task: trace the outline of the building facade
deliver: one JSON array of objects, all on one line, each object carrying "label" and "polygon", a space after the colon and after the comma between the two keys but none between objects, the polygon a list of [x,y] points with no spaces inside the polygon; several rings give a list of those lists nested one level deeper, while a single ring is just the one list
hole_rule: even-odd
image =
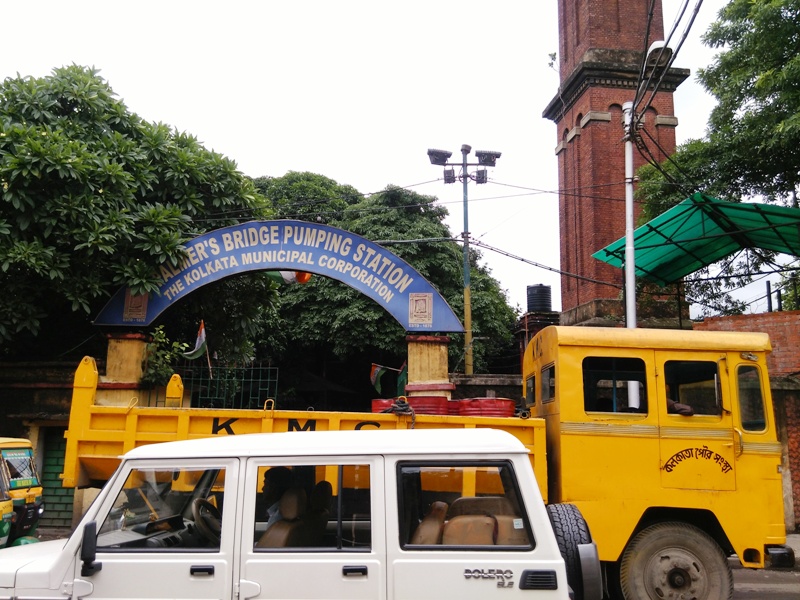
[{"label": "building facade", "polygon": [[[624,319],[623,271],[595,259],[590,255],[625,235],[625,178],[623,104],[633,100],[639,83],[643,57],[652,41],[663,40],[663,19],[661,3],[656,1],[652,17],[647,13],[650,3],[633,0],[559,0],[559,53],[560,87],[542,115],[555,122],[557,129],[556,153],[558,157],[561,270],[562,324],[611,325]],[[644,140],[659,162],[675,150],[675,128],[678,122],[674,114],[673,92],[689,73],[686,69],[669,68],[648,108],[649,90],[635,110],[643,114]],[[634,168],[638,169],[645,160],[634,151]]]}]

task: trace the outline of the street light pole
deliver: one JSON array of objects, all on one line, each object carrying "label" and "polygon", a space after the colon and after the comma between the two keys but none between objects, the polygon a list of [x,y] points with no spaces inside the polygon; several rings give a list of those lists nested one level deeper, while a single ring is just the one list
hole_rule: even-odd
[{"label": "street light pole", "polygon": [[473,375],[472,325],[471,304],[471,285],[469,255],[469,237],[468,212],[468,184],[469,178],[467,174],[467,156],[472,151],[469,145],[465,144],[461,146],[462,160],[463,202],[463,214],[464,228],[462,233],[463,243],[464,315],[465,339],[465,375]]},{"label": "street light pole", "polygon": [[[628,101],[622,105],[623,110],[625,177],[625,219],[626,223],[625,240],[625,288],[626,328],[633,329],[637,328],[636,299],[636,278],[634,228],[635,223],[634,212],[634,174],[633,145],[639,120],[634,114],[634,102]],[[669,67],[673,51],[662,41],[652,43],[645,56],[642,72],[643,76],[649,71],[649,79],[642,79],[642,86],[637,91],[636,98],[638,102],[639,91],[646,88],[649,82],[655,78],[656,74]],[[640,408],[640,385],[638,381],[630,380],[628,384],[628,406],[632,408]]]},{"label": "street light pole", "polygon": [[[442,166],[459,166],[463,169],[460,177],[463,187],[463,209],[464,229],[462,233],[463,245],[464,312],[464,326],[465,330],[464,347],[465,375],[473,375],[473,339],[471,305],[471,295],[469,249],[468,196],[468,184],[470,179],[474,179],[477,184],[482,184],[488,182],[487,169],[478,169],[473,176],[466,169],[471,166],[494,167],[501,153],[493,151],[476,151],[477,163],[468,163],[468,156],[473,148],[465,143],[461,148],[462,158],[461,163],[453,163],[447,162],[453,153],[445,150],[429,149],[428,154],[431,164]],[[444,169],[444,180],[445,184],[454,183],[456,179],[454,169]]]},{"label": "street light pole", "polygon": [[[624,102],[623,107],[623,122],[625,134],[625,195],[626,227],[625,262],[625,293],[626,315],[626,327],[632,329],[637,328],[636,311],[635,266],[634,223],[634,177],[633,154],[633,102]],[[632,380],[628,382],[628,407],[635,408],[640,408],[640,390],[638,381]]]},{"label": "street light pole", "polygon": [[636,328],[637,324],[636,309],[635,266],[634,225],[634,176],[633,153],[633,101],[622,104],[625,147],[625,217],[626,225],[625,240],[625,288],[626,328]]},{"label": "street light pole", "polygon": [[[636,279],[634,229],[635,224],[634,211],[634,178],[633,144],[639,120],[634,113],[634,102],[628,101],[622,105],[623,112],[625,175],[625,218],[626,222],[625,243],[625,288],[626,328],[637,328],[636,301]],[[654,95],[658,85],[658,77],[669,67],[674,53],[663,41],[656,41],[651,44],[646,53],[642,67],[642,79],[636,93],[636,99],[639,100],[639,93],[646,90],[651,81],[655,81]]]}]

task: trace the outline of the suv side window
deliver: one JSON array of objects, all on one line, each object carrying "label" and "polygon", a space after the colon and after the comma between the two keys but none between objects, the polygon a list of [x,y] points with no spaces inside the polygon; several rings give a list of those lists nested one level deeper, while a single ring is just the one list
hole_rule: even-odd
[{"label": "suv side window", "polygon": [[407,550],[433,549],[470,550],[478,546],[484,549],[507,549],[529,550],[534,547],[532,532],[521,498],[515,474],[511,463],[503,461],[491,462],[433,462],[429,463],[405,462],[398,464],[399,526],[401,547]]},{"label": "suv side window", "polygon": [[202,551],[216,551],[220,549],[221,519],[224,502],[225,468],[161,468],[149,467],[132,469],[106,518],[100,527],[97,537],[98,551],[138,551],[161,552],[174,549],[183,550],[189,548]]},{"label": "suv side window", "polygon": [[249,493],[256,495],[254,551],[282,551],[287,548],[314,550],[369,550],[371,546],[370,471],[368,465],[338,465],[334,464],[310,465],[305,464],[258,467],[260,487],[253,486]]}]

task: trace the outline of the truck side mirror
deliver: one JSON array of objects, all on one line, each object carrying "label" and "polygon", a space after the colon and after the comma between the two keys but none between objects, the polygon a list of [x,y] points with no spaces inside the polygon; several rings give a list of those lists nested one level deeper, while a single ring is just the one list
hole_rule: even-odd
[{"label": "truck side mirror", "polygon": [[102,563],[96,563],[97,533],[97,526],[95,521],[91,521],[84,526],[81,546],[80,557],[82,562],[81,573],[81,577],[86,577],[91,576],[102,569]]}]

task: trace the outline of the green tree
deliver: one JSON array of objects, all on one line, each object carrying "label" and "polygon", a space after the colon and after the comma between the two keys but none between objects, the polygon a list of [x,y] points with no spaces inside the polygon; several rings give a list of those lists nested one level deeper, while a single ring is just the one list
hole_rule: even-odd
[{"label": "green tree", "polygon": [[338,184],[333,180],[321,175],[292,171],[281,177],[258,177],[253,182],[260,193],[269,198],[271,208],[274,212],[274,218],[302,220],[321,223],[330,223],[340,221],[344,211],[347,207],[360,201],[363,196],[352,186]]},{"label": "green tree", "polygon": [[[657,168],[650,166],[641,169],[637,197],[644,202],[642,220],[649,220],[697,191],[733,202],[748,198],[797,206],[797,187],[800,180],[800,6],[798,0],[732,0],[721,12],[703,38],[706,45],[719,50],[712,64],[699,71],[698,79],[718,102],[709,119],[706,137],[683,144],[672,157]],[[727,259],[710,271],[704,268],[686,279],[687,297],[701,305],[706,313],[730,314],[743,311],[745,305],[729,296],[730,291],[750,282],[753,275],[775,260],[771,252],[755,249]]]},{"label": "green tree", "polygon": [[[43,356],[61,354],[92,333],[90,319],[119,287],[128,286],[136,293],[154,292],[159,285],[158,265],[177,264],[183,255],[183,244],[200,233],[261,215],[264,204],[250,180],[238,171],[234,162],[202,147],[194,137],[159,123],[148,123],[129,111],[95,69],[73,66],[55,69],[50,77],[8,77],[0,86],[0,282],[4,291],[0,309],[0,341],[6,354]],[[240,304],[233,314],[216,316],[221,331],[233,322],[242,330],[247,330],[253,310]],[[193,339],[197,318],[180,333],[170,332],[172,339]],[[227,282],[206,293],[205,305],[224,295]],[[186,303],[198,313],[202,298],[196,297]],[[256,287],[264,285],[254,277]]]},{"label": "green tree", "polygon": [[[401,325],[372,300],[340,282],[315,276],[308,284],[285,287],[281,291],[279,316],[261,347],[264,355],[280,357],[282,364],[301,370],[328,377],[337,377],[340,384],[352,390],[359,390],[362,398],[369,390],[368,372],[370,362],[399,367],[407,353],[406,334]],[[302,216],[309,221],[322,220],[388,247],[416,269],[436,287],[458,315],[463,314],[462,252],[443,220],[447,213],[445,208],[435,204],[435,198],[390,186],[380,193],[365,197],[354,195],[350,186],[340,186],[321,176],[308,173],[289,173],[285,179],[256,180],[257,187],[271,200],[271,190],[281,190],[286,206],[293,206],[291,187],[301,191],[300,205],[308,198],[307,189],[325,190],[330,203],[314,202],[317,212],[309,211]],[[486,372],[497,356],[513,354],[512,333],[516,315],[508,305],[503,291],[485,268],[478,266],[479,253],[472,252],[472,294],[474,335],[481,338],[474,347],[475,373]],[[463,370],[463,335],[451,335],[450,370]]]},{"label": "green tree", "polygon": [[796,0],[733,0],[721,12],[704,37],[704,41],[709,47],[720,49],[712,65],[699,71],[698,78],[718,101],[709,121],[709,141],[719,157],[717,164],[720,179],[726,186],[731,196],[760,196],[781,201],[795,199],[800,176],[800,43],[800,3]]}]

